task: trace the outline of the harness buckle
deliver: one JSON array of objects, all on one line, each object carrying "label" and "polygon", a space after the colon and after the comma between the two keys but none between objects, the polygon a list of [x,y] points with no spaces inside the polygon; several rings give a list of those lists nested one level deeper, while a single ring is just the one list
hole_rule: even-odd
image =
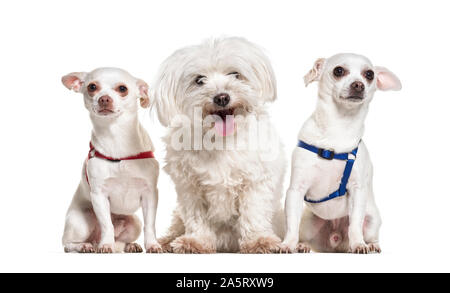
[{"label": "harness buckle", "polygon": [[323,148],[319,148],[318,151],[318,156],[324,159],[331,160],[333,160],[335,155],[334,151],[322,149]]}]

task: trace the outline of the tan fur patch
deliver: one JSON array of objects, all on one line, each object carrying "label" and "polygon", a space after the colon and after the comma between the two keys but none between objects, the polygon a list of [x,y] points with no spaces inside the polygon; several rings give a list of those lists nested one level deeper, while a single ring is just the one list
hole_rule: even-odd
[{"label": "tan fur patch", "polygon": [[216,251],[217,250],[207,243],[202,243],[199,241],[193,238],[194,237],[181,236],[174,240],[171,244],[172,249],[174,253],[185,254],[206,254],[215,253]]},{"label": "tan fur patch", "polygon": [[267,236],[265,237],[261,237],[256,240],[245,242],[241,245],[240,253],[257,254],[276,253],[280,252],[280,247],[281,241],[278,237],[272,236]]}]

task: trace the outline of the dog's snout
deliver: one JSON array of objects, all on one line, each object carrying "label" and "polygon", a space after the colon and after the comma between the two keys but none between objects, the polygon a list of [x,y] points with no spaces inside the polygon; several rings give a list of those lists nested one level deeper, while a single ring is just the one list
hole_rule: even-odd
[{"label": "dog's snout", "polygon": [[103,108],[108,108],[112,105],[113,101],[113,100],[110,96],[106,95],[102,96],[101,96],[98,101],[99,105]]},{"label": "dog's snout", "polygon": [[217,105],[223,107],[225,107],[230,101],[230,96],[228,94],[224,93],[220,93],[213,98],[213,102]]},{"label": "dog's snout", "polygon": [[360,81],[356,81],[351,84],[351,89],[357,92],[361,92],[364,91],[365,87],[363,83]]}]

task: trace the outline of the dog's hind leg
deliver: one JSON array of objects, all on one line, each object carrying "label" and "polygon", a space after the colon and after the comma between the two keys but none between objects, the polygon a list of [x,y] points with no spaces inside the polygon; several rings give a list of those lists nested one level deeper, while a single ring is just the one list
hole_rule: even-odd
[{"label": "dog's hind leg", "polygon": [[72,202],[66,216],[64,232],[62,240],[65,252],[70,252],[91,253],[95,252],[95,244],[93,234],[95,234],[96,220],[95,214],[93,212],[92,208],[79,206],[76,202]]},{"label": "dog's hind leg", "polygon": [[309,208],[305,207],[303,212],[302,217],[300,224],[299,242],[296,248],[297,252],[309,252],[311,248],[316,251],[321,251],[323,250],[316,245],[316,238],[320,236],[320,232],[326,223],[326,221],[320,218],[313,213]]},{"label": "dog's hind leg", "polygon": [[381,224],[381,218],[378,209],[375,204],[373,200],[373,194],[370,201],[369,199],[368,205],[366,217],[365,216],[363,227],[363,235],[365,243],[369,246],[370,252],[380,253],[381,249],[379,245],[379,231]]},{"label": "dog's hind leg", "polygon": [[141,253],[143,250],[139,244],[134,242],[138,239],[140,234],[142,227],[141,223],[139,219],[136,215],[116,215],[112,214],[112,219],[114,227],[115,239],[115,252],[137,253]]}]

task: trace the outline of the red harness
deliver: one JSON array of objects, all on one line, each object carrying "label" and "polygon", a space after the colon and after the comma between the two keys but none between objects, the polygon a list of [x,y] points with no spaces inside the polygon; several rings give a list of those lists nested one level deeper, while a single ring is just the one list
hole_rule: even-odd
[{"label": "red harness", "polygon": [[132,160],[143,159],[154,158],[154,155],[152,151],[143,152],[133,156],[130,156],[122,158],[115,158],[106,156],[97,151],[92,144],[91,142],[90,144],[90,148],[87,159],[86,158],[85,170],[85,174],[88,185],[90,186],[87,171],[87,164],[89,160],[95,157],[110,161],[111,162],[120,162],[124,160]]}]

